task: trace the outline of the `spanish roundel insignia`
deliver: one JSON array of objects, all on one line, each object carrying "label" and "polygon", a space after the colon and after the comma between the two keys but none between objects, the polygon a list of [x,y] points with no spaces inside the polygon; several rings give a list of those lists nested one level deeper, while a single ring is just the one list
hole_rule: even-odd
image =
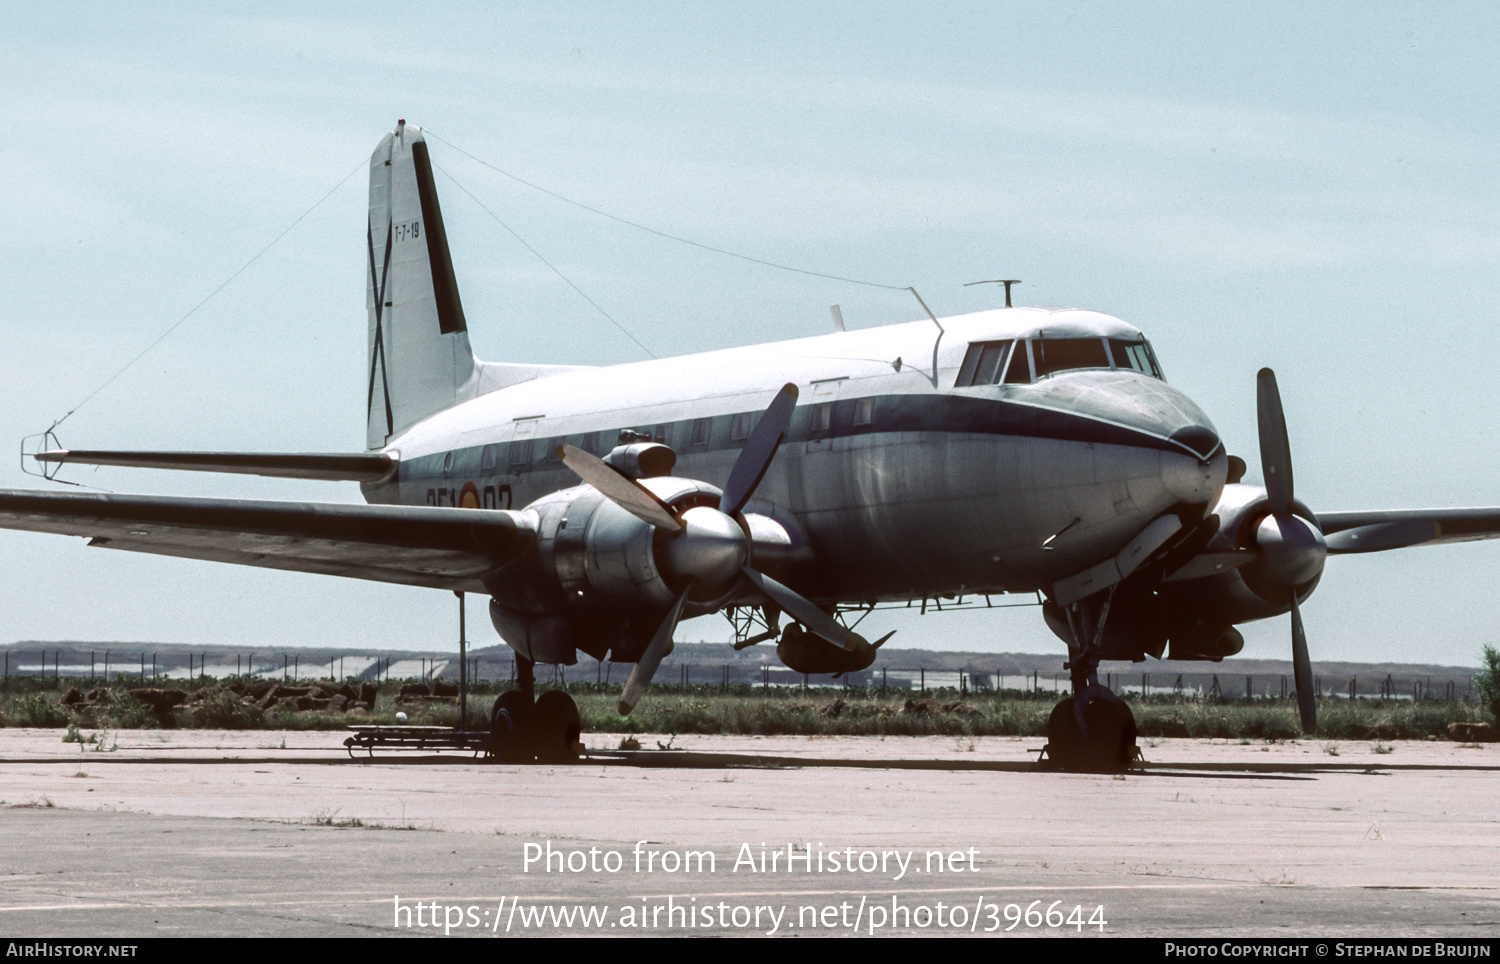
[{"label": "spanish roundel insignia", "polygon": [[471,481],[465,483],[461,490],[459,506],[465,508],[479,508],[481,503],[478,491],[474,483]]}]

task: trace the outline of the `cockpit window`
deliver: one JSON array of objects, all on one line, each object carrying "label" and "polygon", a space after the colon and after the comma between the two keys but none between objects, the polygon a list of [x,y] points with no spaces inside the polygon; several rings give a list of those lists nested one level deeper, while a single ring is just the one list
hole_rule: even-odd
[{"label": "cockpit window", "polygon": [[1059,339],[1037,338],[1032,341],[1032,346],[1036,379],[1055,373],[1068,370],[1111,367],[1103,338],[1063,338]]},{"label": "cockpit window", "polygon": [[1161,370],[1148,343],[1142,340],[1093,338],[1052,338],[1036,337],[1031,339],[976,342],[969,345],[955,381],[957,388],[1007,384],[1027,384],[1056,373],[1075,370],[1102,369],[1130,370],[1161,379]]},{"label": "cockpit window", "polygon": [[969,346],[955,383],[955,387],[965,387],[998,384],[1006,354],[1012,344],[1010,340],[990,342],[973,343]]},{"label": "cockpit window", "polygon": [[1031,381],[1030,366],[1026,344],[1023,340],[1016,343],[1016,349],[1012,353],[1011,358],[1004,381],[1008,384],[1027,384]]},{"label": "cockpit window", "polygon": [[1120,369],[1130,369],[1158,378],[1162,377],[1160,369],[1148,344],[1143,341],[1130,341],[1119,339],[1110,339],[1109,343],[1116,367]]}]

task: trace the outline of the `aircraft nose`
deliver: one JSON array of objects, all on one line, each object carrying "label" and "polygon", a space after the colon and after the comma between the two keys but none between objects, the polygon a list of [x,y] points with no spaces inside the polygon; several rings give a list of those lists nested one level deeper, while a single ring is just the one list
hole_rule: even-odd
[{"label": "aircraft nose", "polygon": [[1204,461],[1209,461],[1216,455],[1222,445],[1220,436],[1209,426],[1194,424],[1175,430],[1168,439],[1187,449]]},{"label": "aircraft nose", "polygon": [[1206,506],[1216,499],[1226,479],[1227,471],[1227,457],[1219,435],[1211,428],[1198,423],[1174,430],[1167,438],[1178,447],[1176,451],[1163,453],[1161,464],[1163,483],[1171,497],[1183,503]]}]

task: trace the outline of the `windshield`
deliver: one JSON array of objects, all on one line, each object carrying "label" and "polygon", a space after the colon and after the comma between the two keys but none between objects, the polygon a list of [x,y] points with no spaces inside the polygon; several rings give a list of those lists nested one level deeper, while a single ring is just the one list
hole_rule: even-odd
[{"label": "windshield", "polygon": [[1122,369],[1130,369],[1159,378],[1163,376],[1148,343],[1144,341],[1130,341],[1119,339],[1110,339],[1109,343],[1116,367]]},{"label": "windshield", "polygon": [[1135,371],[1156,378],[1163,376],[1148,342],[1141,340],[1092,338],[1033,338],[1013,341],[1009,340],[970,343],[956,380],[955,388],[1001,384],[1025,384],[1060,372],[1091,369]]}]

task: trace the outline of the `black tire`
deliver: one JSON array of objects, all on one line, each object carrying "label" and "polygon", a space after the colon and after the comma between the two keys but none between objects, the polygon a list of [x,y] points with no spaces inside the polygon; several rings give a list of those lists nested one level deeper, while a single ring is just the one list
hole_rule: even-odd
[{"label": "black tire", "polygon": [[511,690],[503,693],[496,699],[491,712],[491,755],[500,762],[529,762],[535,755],[532,744],[534,708],[529,700],[519,691]]},{"label": "black tire", "polygon": [[559,690],[548,690],[538,698],[533,711],[536,756],[539,762],[550,763],[561,763],[570,762],[577,759],[581,726],[581,718],[576,704],[568,694]]},{"label": "black tire", "polygon": [[1072,697],[1057,703],[1049,718],[1047,758],[1060,768],[1071,771],[1100,773],[1123,771],[1136,757],[1136,727],[1130,708],[1121,702],[1100,698],[1091,699],[1085,710],[1087,737],[1079,729]]}]

